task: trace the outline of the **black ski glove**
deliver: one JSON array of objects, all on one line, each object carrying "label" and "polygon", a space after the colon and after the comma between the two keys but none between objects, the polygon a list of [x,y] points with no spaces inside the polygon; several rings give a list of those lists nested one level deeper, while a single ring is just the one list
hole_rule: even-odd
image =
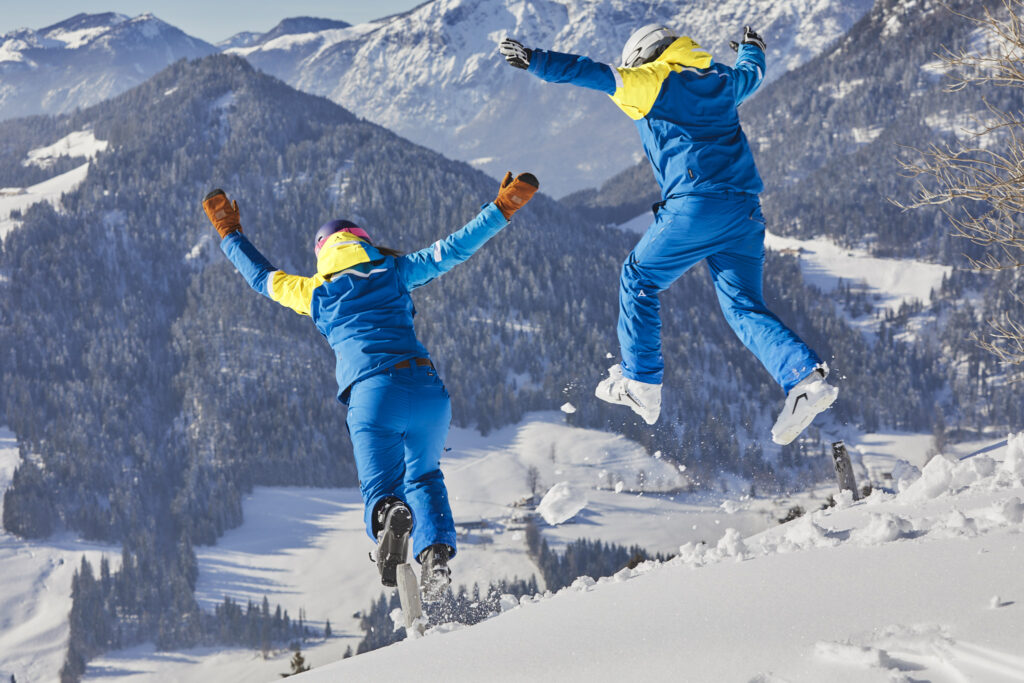
[{"label": "black ski glove", "polygon": [[[764,52],[766,52],[766,43],[762,37],[748,26],[744,27],[744,34],[741,43],[746,44],[753,45],[759,48]],[[738,51],[738,44],[734,41],[730,41],[730,46],[734,51]]]},{"label": "black ski glove", "polygon": [[522,69],[527,69],[529,65],[532,54],[532,50],[524,46],[516,40],[507,37],[499,44],[499,52],[511,66]]}]

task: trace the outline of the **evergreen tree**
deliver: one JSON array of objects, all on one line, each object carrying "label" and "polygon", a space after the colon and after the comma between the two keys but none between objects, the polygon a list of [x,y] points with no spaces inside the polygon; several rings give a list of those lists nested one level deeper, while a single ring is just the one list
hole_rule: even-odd
[{"label": "evergreen tree", "polygon": [[309,670],[312,668],[304,662],[305,660],[299,649],[296,649],[290,663],[292,672],[280,674],[281,677],[289,677]]}]

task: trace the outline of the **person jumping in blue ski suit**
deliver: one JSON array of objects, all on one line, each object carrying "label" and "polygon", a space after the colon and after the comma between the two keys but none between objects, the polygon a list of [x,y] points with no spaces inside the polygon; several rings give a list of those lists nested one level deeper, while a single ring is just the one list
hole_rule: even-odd
[{"label": "person jumping in blue ski suit", "polygon": [[422,563],[421,584],[425,601],[440,599],[450,583],[449,561],[456,553],[456,530],[439,461],[451,419],[450,398],[424,346],[416,338],[413,321],[415,310],[409,291],[424,285],[466,260],[504,227],[540,186],[529,172],[514,179],[507,173],[494,202],[486,204],[475,218],[455,233],[427,248],[404,256],[383,247],[375,247],[366,231],[348,220],[334,220],[320,227],[313,241],[318,270],[312,277],[292,276],[274,267],[242,233],[237,203],[229,201],[223,190],[213,190],[203,201],[204,210],[221,238],[221,249],[255,291],[310,318],[335,351],[339,401],[348,405],[347,421],[365,507],[364,517],[368,535],[378,543],[377,562],[383,585],[396,586],[397,566],[405,562],[410,533],[415,557]]},{"label": "person jumping in blue ski suit", "polygon": [[726,321],[787,394],[786,404],[771,432],[775,442],[789,444],[815,417],[835,400],[838,390],[824,381],[828,366],[766,307],[762,293],[765,222],[758,197],[763,187],[736,108],[756,91],[765,73],[765,44],[757,33],[746,27],[734,67],[716,63],[695,41],[653,23],[635,31],[624,46],[621,67],[614,68],[582,56],[529,48],[507,37],[498,48],[508,63],[548,82],[572,84],[604,92],[636,123],[643,147],[661,189],[662,201],[655,205],[655,220],[623,264],[620,280],[618,333],[622,360],[598,386],[595,393],[601,400],[629,406],[650,425],[660,416],[663,372],[659,294],[699,261],[706,260]]}]

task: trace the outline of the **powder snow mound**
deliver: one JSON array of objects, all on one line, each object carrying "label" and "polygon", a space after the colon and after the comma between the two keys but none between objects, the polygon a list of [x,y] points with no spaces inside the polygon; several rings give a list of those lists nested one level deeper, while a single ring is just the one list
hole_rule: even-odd
[{"label": "powder snow mound", "polygon": [[572,486],[569,482],[563,481],[552,486],[537,506],[537,511],[548,524],[555,525],[561,524],[571,519],[578,513],[585,508],[588,502],[585,493],[581,490]]},{"label": "powder snow mound", "polygon": [[984,454],[961,461],[954,461],[940,455],[931,459],[921,472],[920,477],[905,487],[900,479],[900,501],[906,503],[920,503],[968,489],[980,487],[996,488],[1024,484],[1024,435],[1011,435],[1007,441],[1008,446],[1006,458],[1000,464]]},{"label": "powder snow mound", "polygon": [[1009,435],[1007,442],[1008,452],[1001,469],[1009,475],[1015,476],[1024,479],[1024,432]]}]

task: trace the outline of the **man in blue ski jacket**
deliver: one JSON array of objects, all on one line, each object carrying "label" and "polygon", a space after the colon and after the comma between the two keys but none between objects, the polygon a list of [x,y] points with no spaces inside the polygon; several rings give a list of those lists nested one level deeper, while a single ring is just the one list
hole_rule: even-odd
[{"label": "man in blue ski jacket", "polygon": [[442,598],[451,580],[448,562],[456,553],[456,532],[439,460],[451,420],[451,400],[426,350],[416,336],[413,321],[416,312],[409,292],[440,276],[467,259],[509,223],[514,213],[529,201],[540,185],[533,175],[525,172],[514,179],[507,173],[495,200],[486,204],[475,218],[450,236],[407,256],[374,244],[366,230],[347,220],[332,220],[319,228],[312,242],[318,270],[310,277],[289,274],[274,267],[242,233],[238,207],[220,188],[209,193],[203,201],[204,210],[220,236],[222,250],[253,290],[311,319],[335,352],[339,401],[348,405],[347,422],[365,507],[364,516],[368,535],[377,542],[377,563],[383,585],[396,586],[398,565],[404,564],[411,536],[414,557],[422,564],[421,585],[425,601]]},{"label": "man in blue ski jacket", "polygon": [[788,395],[771,433],[775,442],[788,444],[822,411],[831,406],[839,391],[825,381],[828,365],[766,307],[762,293],[765,222],[758,199],[763,187],[736,108],[756,91],[765,74],[765,44],[759,35],[747,26],[733,68],[716,62],[694,40],[652,23],[635,31],[624,46],[621,65],[617,68],[580,56],[527,47],[506,37],[498,49],[507,62],[548,82],[572,84],[604,92],[634,121],[662,193],[652,225],[624,262],[620,279],[618,336],[623,359],[596,388],[597,397],[608,402],[629,406],[650,425],[660,416],[663,369],[659,294],[691,267],[706,260],[723,313],[730,326]]}]

